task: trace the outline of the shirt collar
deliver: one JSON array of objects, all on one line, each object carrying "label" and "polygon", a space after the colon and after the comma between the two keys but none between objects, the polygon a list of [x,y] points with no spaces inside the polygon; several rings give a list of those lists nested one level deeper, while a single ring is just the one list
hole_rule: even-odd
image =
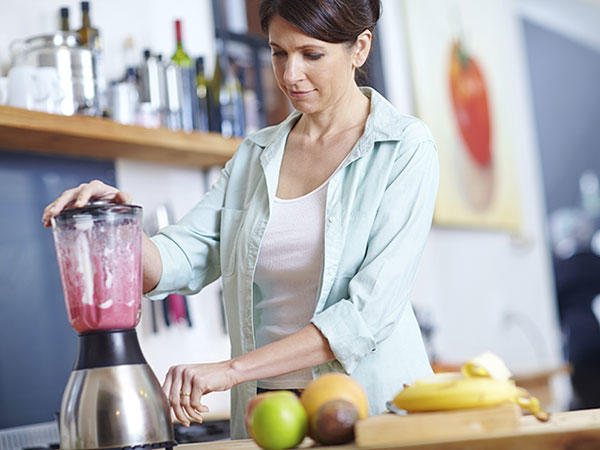
[{"label": "shirt collar", "polygon": [[[405,124],[401,115],[390,102],[375,90],[369,87],[360,87],[361,91],[370,99],[370,111],[366,122],[364,131],[348,159],[353,160],[371,151],[374,146],[375,142],[392,141],[401,140]],[[294,125],[301,116],[300,112],[294,110],[284,121],[277,125],[265,128],[247,137],[250,141],[264,149],[261,159],[267,165],[276,154],[279,146],[274,144],[284,142]]]}]

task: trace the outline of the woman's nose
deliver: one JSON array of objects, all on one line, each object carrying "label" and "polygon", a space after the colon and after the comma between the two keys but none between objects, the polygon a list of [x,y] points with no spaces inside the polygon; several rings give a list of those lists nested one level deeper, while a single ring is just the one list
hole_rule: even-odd
[{"label": "woman's nose", "polygon": [[283,76],[285,84],[293,84],[301,80],[302,76],[302,71],[300,62],[295,57],[290,57],[286,62]]}]

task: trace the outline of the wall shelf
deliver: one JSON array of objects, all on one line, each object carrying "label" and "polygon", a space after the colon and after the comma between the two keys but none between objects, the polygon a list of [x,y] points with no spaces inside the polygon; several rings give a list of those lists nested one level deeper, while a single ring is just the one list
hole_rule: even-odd
[{"label": "wall shelf", "polygon": [[235,138],[226,138],[216,133],[208,133],[172,131],[167,129],[152,129],[135,126],[123,125],[108,119],[83,116],[66,116],[50,114],[6,106],[0,106],[0,149],[23,151],[101,159],[110,159],[123,158],[160,163],[202,167],[224,164],[234,153],[242,140]]}]

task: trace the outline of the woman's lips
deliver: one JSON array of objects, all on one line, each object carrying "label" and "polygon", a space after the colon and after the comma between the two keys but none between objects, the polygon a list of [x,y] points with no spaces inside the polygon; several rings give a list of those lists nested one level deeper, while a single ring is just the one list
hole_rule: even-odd
[{"label": "woman's lips", "polygon": [[302,99],[306,97],[315,91],[313,88],[313,90],[305,91],[297,91],[288,89],[288,92],[291,97],[295,99]]}]

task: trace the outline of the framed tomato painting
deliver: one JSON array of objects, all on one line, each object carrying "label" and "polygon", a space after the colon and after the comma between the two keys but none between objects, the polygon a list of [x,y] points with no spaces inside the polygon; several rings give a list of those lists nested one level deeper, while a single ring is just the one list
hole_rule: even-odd
[{"label": "framed tomato painting", "polygon": [[406,0],[404,13],[406,24],[416,112],[429,126],[436,140],[441,168],[439,193],[434,216],[434,223],[443,226],[478,227],[518,230],[520,222],[520,209],[518,195],[518,181],[514,159],[515,144],[510,99],[510,79],[505,76],[513,60],[502,37],[516,29],[513,18],[503,0]]}]

